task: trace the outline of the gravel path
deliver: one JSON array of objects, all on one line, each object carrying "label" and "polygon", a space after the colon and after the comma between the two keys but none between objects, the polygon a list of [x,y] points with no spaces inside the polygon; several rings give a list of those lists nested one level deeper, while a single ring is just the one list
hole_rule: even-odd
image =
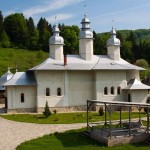
[{"label": "gravel path", "polygon": [[72,124],[53,124],[49,125],[45,124],[41,124],[25,123],[17,122],[4,119],[0,117],[0,150],[15,150],[15,148],[21,143],[30,140],[34,138],[37,138],[42,136],[48,134],[56,132],[63,132],[67,130],[76,129],[78,129],[86,126],[86,123]]}]

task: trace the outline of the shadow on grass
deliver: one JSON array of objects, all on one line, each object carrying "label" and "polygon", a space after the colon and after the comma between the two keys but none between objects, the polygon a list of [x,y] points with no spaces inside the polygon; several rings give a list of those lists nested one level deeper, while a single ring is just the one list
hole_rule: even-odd
[{"label": "shadow on grass", "polygon": [[92,145],[99,147],[103,146],[103,145],[96,141],[91,139],[92,138],[87,137],[83,135],[83,131],[79,132],[77,132],[73,130],[68,132],[62,133],[54,133],[54,136],[60,141],[64,148],[66,147],[66,148],[70,147],[74,148],[73,147],[90,146],[94,146]]}]

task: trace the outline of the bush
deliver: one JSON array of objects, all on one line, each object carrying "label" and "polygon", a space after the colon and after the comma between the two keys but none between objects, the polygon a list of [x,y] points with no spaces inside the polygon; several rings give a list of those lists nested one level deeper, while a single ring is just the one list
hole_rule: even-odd
[{"label": "bush", "polygon": [[103,107],[100,107],[99,110],[99,116],[103,116],[104,114],[104,112]]},{"label": "bush", "polygon": [[52,114],[49,108],[47,100],[46,103],[43,114],[46,118],[50,116]]},{"label": "bush", "polygon": [[[149,108],[149,112],[148,111],[148,108],[146,106],[144,109],[145,114],[146,113],[150,113],[150,109]],[[149,96],[146,102],[146,103],[150,104],[150,98]]]},{"label": "bush", "polygon": [[55,108],[53,111],[54,114],[57,114],[57,110]]}]

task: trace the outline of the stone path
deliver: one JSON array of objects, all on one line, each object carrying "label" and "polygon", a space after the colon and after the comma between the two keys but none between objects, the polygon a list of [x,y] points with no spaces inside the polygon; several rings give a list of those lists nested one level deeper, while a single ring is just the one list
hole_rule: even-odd
[{"label": "stone path", "polygon": [[30,140],[34,138],[37,138],[42,136],[48,134],[56,132],[63,132],[67,130],[76,129],[78,129],[86,126],[86,123],[72,124],[58,124],[54,125],[42,124],[24,123],[7,120],[0,117],[0,150],[15,150],[15,148],[21,143]]}]

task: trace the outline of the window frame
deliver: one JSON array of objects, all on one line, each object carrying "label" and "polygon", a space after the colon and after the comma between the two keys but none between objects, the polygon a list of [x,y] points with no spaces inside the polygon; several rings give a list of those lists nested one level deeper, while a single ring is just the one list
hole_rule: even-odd
[{"label": "window frame", "polygon": [[121,93],[121,86],[118,86],[117,89],[117,94],[120,95]]},{"label": "window frame", "polygon": [[46,96],[50,96],[50,88],[46,88]]},{"label": "window frame", "polygon": [[24,103],[25,102],[25,98],[24,93],[21,93],[21,103]]},{"label": "window frame", "polygon": [[60,87],[58,87],[57,90],[57,96],[62,96],[62,92]]},{"label": "window frame", "polygon": [[111,95],[115,95],[115,89],[113,85],[110,90]]},{"label": "window frame", "polygon": [[108,87],[104,87],[104,95],[108,95]]}]

